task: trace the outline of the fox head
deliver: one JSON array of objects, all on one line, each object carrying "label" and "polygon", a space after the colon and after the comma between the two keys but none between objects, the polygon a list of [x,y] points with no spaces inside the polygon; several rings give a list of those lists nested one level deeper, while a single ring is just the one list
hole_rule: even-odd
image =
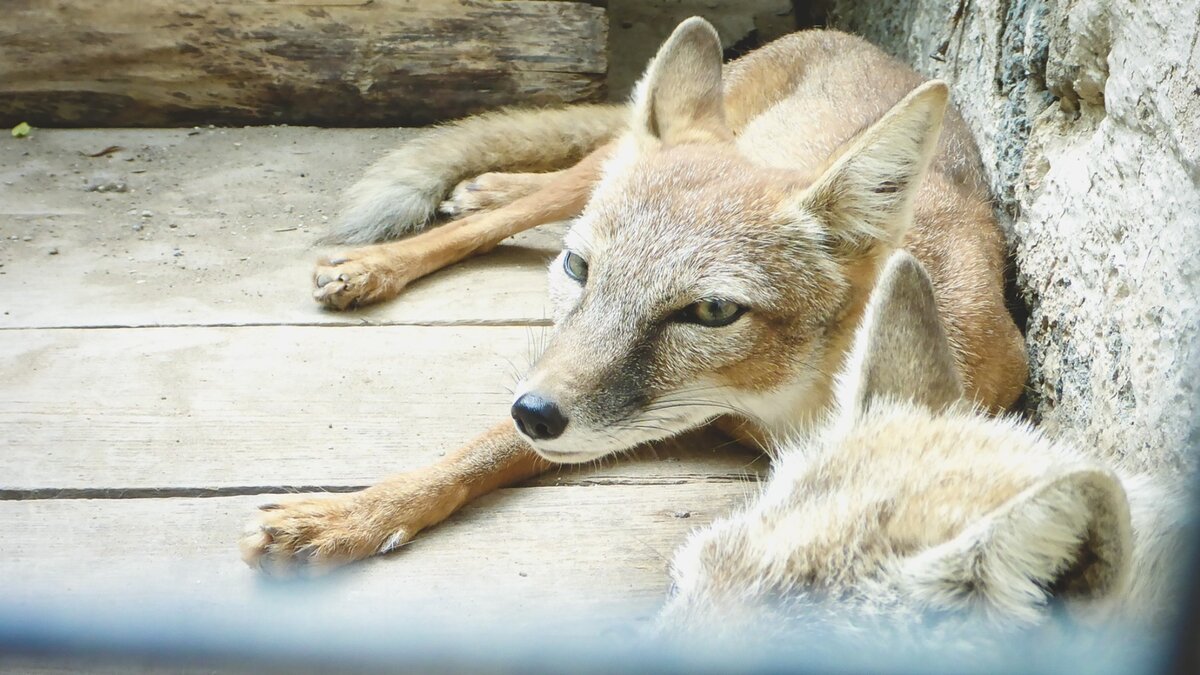
[{"label": "fox head", "polygon": [[723,110],[721,48],[715,30],[702,19],[688,19],[676,29],[651,63],[634,96],[631,128],[621,140],[590,200],[565,237],[565,249],[550,267],[551,302],[555,328],[546,350],[519,387],[512,415],[537,452],[555,462],[581,462],[674,434],[726,413],[747,418],[763,429],[804,424],[798,409],[818,415],[828,401],[831,374],[838,368],[882,260],[897,246],[911,222],[911,204],[935,148],[947,99],[946,86],[936,81],[916,89],[875,123],[844,143],[818,175],[755,165],[740,155]]},{"label": "fox head", "polygon": [[1023,627],[1040,622],[1052,605],[1065,604],[1069,610],[1119,596],[1126,587],[1131,558],[1130,512],[1122,484],[1112,471],[1046,439],[1019,422],[982,417],[962,402],[959,375],[935,306],[933,290],[923,268],[905,252],[897,252],[882,273],[839,383],[834,411],[826,429],[785,450],[762,495],[745,510],[693,534],[672,560],[673,592],[657,622],[666,633],[762,634],[762,629],[868,632],[878,619],[891,626],[919,624],[947,631],[974,625]]}]

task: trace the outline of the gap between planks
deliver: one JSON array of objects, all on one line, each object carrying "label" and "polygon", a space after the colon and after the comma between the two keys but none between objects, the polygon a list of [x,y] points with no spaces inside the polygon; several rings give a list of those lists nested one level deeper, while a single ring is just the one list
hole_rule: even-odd
[{"label": "gap between planks", "polygon": [[[365,485],[282,485],[230,486],[210,488],[195,487],[127,488],[56,488],[0,489],[0,501],[157,499],[180,498],[212,498],[280,494],[330,494],[355,492],[371,486]],[[528,489],[566,487],[637,486],[737,483],[757,483],[761,478],[755,473],[748,471],[743,474],[724,474],[677,476],[596,476],[512,486],[504,489]]]}]

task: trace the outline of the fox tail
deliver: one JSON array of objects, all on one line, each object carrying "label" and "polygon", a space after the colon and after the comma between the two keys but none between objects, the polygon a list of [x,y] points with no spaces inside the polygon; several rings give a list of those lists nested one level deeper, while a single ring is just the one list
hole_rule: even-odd
[{"label": "fox tail", "polygon": [[423,131],[371,167],[362,179],[346,192],[343,210],[323,243],[364,244],[397,238],[420,231],[430,225],[440,204],[460,181],[491,171],[541,172],[567,168],[620,132],[628,123],[628,108],[622,105],[579,105],[556,109],[503,110],[470,117]]}]

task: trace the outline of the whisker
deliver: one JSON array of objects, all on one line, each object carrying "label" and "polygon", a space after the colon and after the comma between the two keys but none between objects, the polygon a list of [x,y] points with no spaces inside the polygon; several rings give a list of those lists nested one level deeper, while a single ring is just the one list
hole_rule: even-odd
[{"label": "whisker", "polygon": [[509,375],[513,378],[514,382],[518,382],[522,379],[520,370],[512,360],[506,355],[501,354],[501,357],[505,360],[509,367]]},{"label": "whisker", "polygon": [[644,547],[651,552],[665,564],[670,565],[668,558],[640,538],[635,535],[632,538]]}]

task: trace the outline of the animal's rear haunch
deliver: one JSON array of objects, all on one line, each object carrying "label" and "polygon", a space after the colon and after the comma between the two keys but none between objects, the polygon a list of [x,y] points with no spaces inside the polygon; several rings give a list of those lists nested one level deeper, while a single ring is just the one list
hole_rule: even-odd
[{"label": "animal's rear haunch", "polygon": [[324,241],[328,243],[368,244],[419,232],[431,224],[441,203],[458,182],[491,171],[519,171],[542,172],[568,167],[613,137],[628,123],[627,107],[619,105],[581,105],[555,109],[501,110],[456,121],[420,133],[371,167],[363,178],[347,191],[340,217]]}]

